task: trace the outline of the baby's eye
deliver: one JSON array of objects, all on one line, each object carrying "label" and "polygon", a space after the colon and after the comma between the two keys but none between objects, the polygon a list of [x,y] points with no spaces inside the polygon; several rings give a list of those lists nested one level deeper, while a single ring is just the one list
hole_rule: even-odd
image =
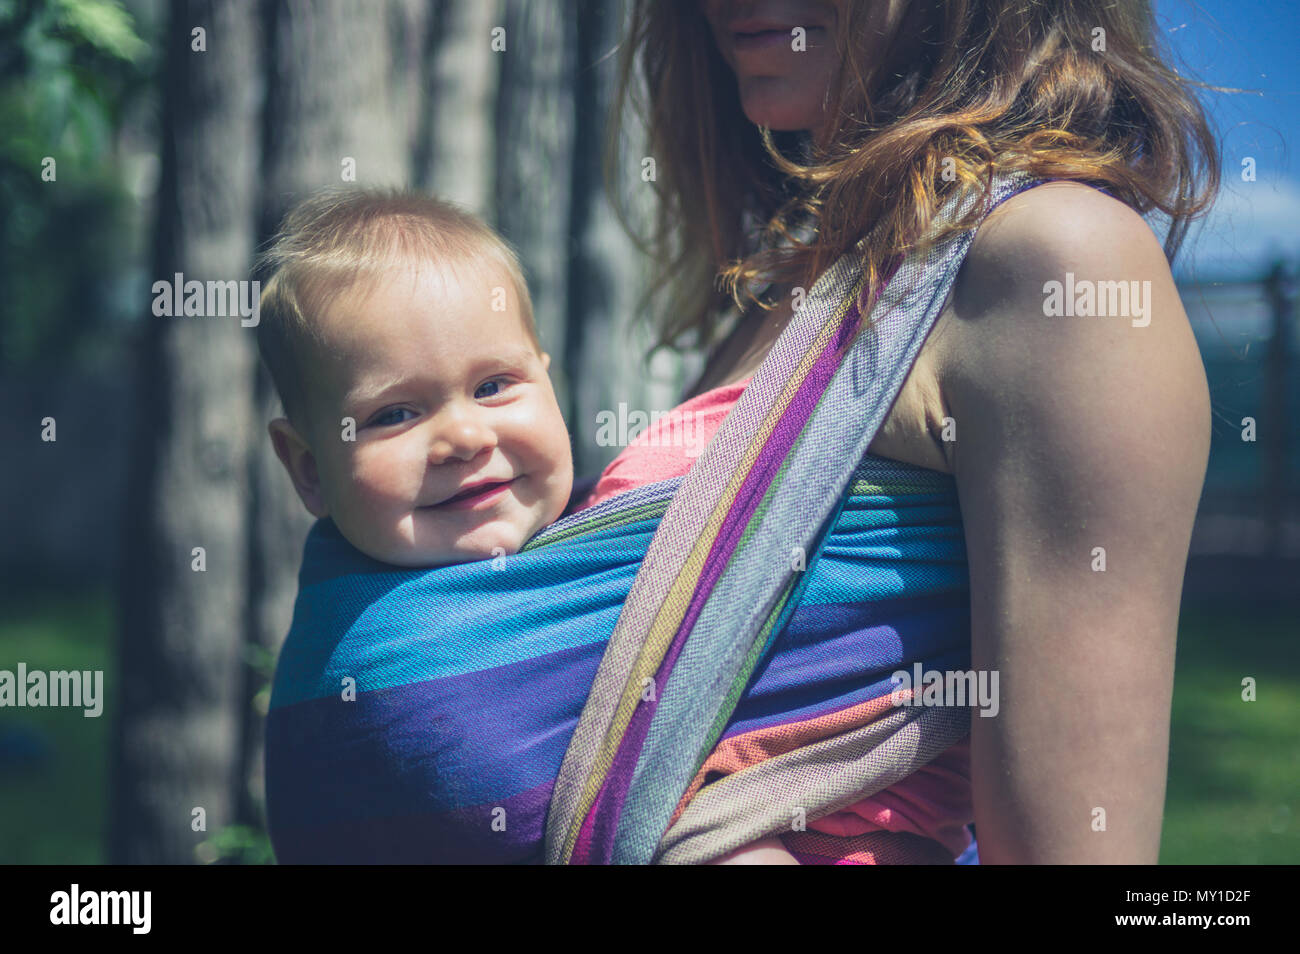
[{"label": "baby's eye", "polygon": [[385,409],[370,420],[370,426],[384,427],[399,424],[409,419],[401,415],[417,416],[410,409],[400,407]]},{"label": "baby's eye", "polygon": [[[475,398],[491,397],[499,393],[505,383],[505,379],[500,378],[490,380],[479,386],[475,394]],[[492,388],[493,390],[488,393],[483,393],[485,388]]]}]

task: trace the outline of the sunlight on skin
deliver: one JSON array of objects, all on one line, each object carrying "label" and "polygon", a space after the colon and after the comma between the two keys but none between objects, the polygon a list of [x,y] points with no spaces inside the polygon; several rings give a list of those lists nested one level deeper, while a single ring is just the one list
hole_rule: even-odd
[{"label": "sunlight on skin", "polygon": [[797,859],[785,849],[779,837],[774,836],[760,840],[736,850],[709,863],[715,865],[747,865],[752,864],[773,865],[799,865]]}]

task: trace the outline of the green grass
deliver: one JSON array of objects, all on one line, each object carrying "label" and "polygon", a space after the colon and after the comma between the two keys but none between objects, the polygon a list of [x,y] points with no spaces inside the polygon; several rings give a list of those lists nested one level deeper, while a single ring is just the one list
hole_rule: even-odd
[{"label": "green grass", "polygon": [[0,617],[0,668],[15,671],[18,662],[25,662],[30,670],[104,670],[105,701],[101,716],[87,719],[80,708],[0,708],[0,732],[11,727],[27,727],[39,733],[49,748],[44,763],[30,769],[0,771],[0,863],[45,863],[96,864],[104,862],[103,839],[106,828],[108,747],[114,699],[109,687],[115,684],[112,672],[112,602],[106,593],[48,594],[6,601]]},{"label": "green grass", "polygon": [[[1300,646],[1295,612],[1259,613],[1247,610],[1185,613],[1179,632],[1168,783],[1160,862],[1168,864],[1247,864],[1300,862]],[[1242,701],[1242,679],[1254,677],[1256,702]]]},{"label": "green grass", "polygon": [[[1300,860],[1300,658],[1294,612],[1242,610],[1184,611],[1178,649],[1167,800],[1160,859],[1165,864],[1201,863],[1218,864],[1295,863]],[[38,768],[0,773],[0,863],[103,863],[107,794],[107,749],[113,698],[108,692],[103,716],[87,720],[79,710],[42,708],[0,709],[0,729],[22,724],[40,731],[50,747],[49,757]],[[104,669],[106,686],[112,685],[112,602],[106,592],[38,596],[6,601],[0,619],[0,668],[13,669],[20,660],[31,669]],[[1242,702],[1242,678],[1255,677],[1257,702]]]}]

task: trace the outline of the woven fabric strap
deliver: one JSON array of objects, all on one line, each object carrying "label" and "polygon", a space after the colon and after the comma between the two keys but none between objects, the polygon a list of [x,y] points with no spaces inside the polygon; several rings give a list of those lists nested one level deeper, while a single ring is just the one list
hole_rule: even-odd
[{"label": "woven fabric strap", "polygon": [[[861,307],[867,288],[856,248],[821,275],[682,484],[661,521],[609,642],[557,779],[546,824],[547,863],[695,863],[710,860],[765,834],[789,829],[791,805],[814,819],[896,782],[963,737],[970,728],[966,709],[902,711],[727,778],[727,785],[701,789],[683,812],[681,802],[701,764],[718,741],[751,675],[792,612],[827,531],[840,512],[851,475],[884,421],[934,323],[975,235],[971,228],[895,263],[865,322]],[[1037,183],[1024,174],[997,175],[986,195],[954,194],[938,215],[943,221],[983,202],[983,215],[1010,196]]]}]

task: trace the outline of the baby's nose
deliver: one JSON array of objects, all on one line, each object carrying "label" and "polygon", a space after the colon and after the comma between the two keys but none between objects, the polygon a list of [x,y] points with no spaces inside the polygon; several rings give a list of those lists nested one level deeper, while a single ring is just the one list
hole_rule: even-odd
[{"label": "baby's nose", "polygon": [[449,459],[470,460],[477,456],[485,450],[496,446],[495,434],[492,429],[470,418],[465,418],[454,422],[450,422],[438,430],[430,444],[429,457],[432,463],[441,463]]}]

